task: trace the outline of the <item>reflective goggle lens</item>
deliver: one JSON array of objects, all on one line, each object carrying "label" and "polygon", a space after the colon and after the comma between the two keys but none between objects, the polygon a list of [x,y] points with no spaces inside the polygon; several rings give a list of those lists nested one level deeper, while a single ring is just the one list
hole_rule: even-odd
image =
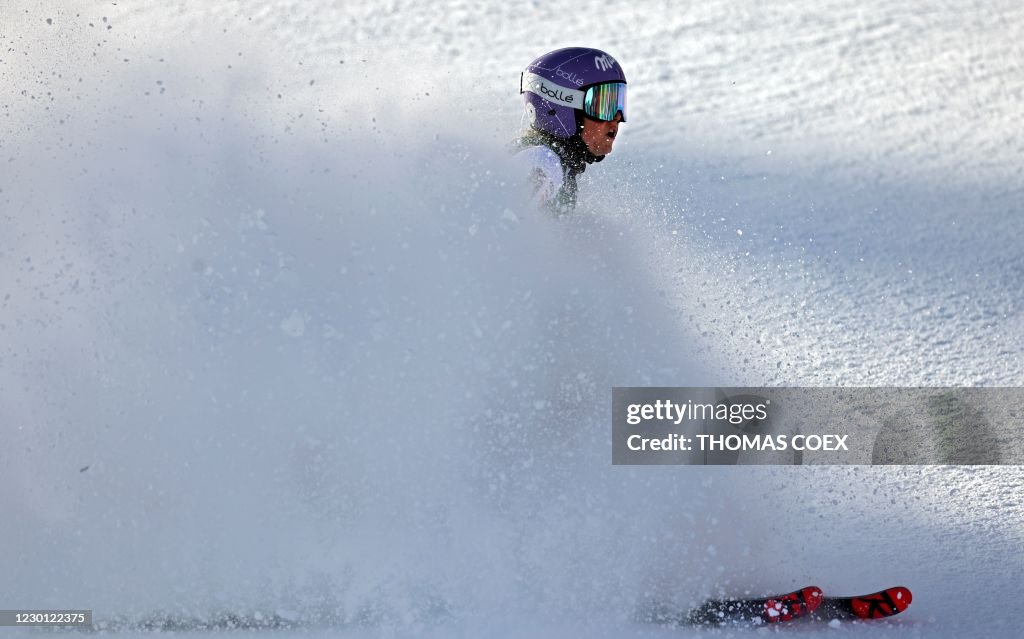
[{"label": "reflective goggle lens", "polygon": [[584,113],[593,118],[604,121],[612,121],[617,113],[622,112],[622,121],[626,122],[626,83],[607,83],[590,87],[585,91],[583,107]]}]

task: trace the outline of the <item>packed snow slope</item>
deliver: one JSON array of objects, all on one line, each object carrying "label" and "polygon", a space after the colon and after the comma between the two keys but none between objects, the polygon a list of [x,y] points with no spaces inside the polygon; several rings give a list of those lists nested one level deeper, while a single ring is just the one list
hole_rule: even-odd
[{"label": "packed snow slope", "polygon": [[[197,2],[110,3],[7,0],[0,7],[0,543],[0,608],[89,608],[127,637],[147,621],[273,616],[301,621],[303,636],[698,636],[696,629],[654,626],[639,619],[654,606],[688,607],[706,598],[816,585],[847,595],[902,583],[916,593],[912,609],[890,623],[838,627],[853,637],[1019,637],[1020,574],[1024,574],[1024,476],[1018,467],[760,468],[611,467],[609,389],[616,385],[1020,385],[1024,380],[1023,257],[1019,239],[1024,233],[1024,7],[1001,0],[974,6],[936,2],[631,3]],[[556,221],[532,210],[505,147],[520,129],[519,71],[546,49],[582,44],[605,48],[622,62],[630,81],[629,119],[610,157],[584,174],[580,214]],[[793,631],[823,637],[836,629],[805,625]]]}]

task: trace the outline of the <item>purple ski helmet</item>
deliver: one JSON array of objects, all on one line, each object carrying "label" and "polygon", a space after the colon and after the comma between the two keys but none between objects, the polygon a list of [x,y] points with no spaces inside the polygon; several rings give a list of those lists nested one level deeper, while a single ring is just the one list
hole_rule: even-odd
[{"label": "purple ski helmet", "polygon": [[[625,75],[617,61],[608,54],[598,49],[583,47],[571,47],[556,50],[543,55],[532,62],[522,74],[520,91],[524,98],[527,118],[533,128],[561,138],[568,138],[577,133],[577,111],[602,119],[613,119],[616,112],[620,114],[625,122]],[[600,92],[598,85],[606,90]]]}]

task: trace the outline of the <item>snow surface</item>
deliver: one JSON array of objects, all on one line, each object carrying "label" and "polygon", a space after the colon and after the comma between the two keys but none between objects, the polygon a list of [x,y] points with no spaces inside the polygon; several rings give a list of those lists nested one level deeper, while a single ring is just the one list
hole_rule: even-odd
[{"label": "snow surface", "polygon": [[[107,621],[264,614],[310,621],[302,630],[258,631],[281,636],[648,637],[747,636],[767,631],[669,628],[636,621],[645,609],[668,602],[683,609],[709,595],[786,590],[812,583],[839,594],[903,584],[915,592],[911,610],[888,623],[790,626],[800,636],[1018,637],[1024,566],[1024,474],[1016,467],[612,468],[608,452],[608,387],[615,385],[1020,385],[1024,380],[1022,205],[1024,201],[1024,8],[1017,2],[796,2],[609,3],[219,2],[112,3],[5,0],[0,7],[0,425],[0,608],[90,608]],[[605,48],[623,63],[631,83],[630,113],[614,154],[584,175],[581,216],[559,222],[531,212],[504,147],[521,126],[518,71],[543,50],[579,43]]]}]

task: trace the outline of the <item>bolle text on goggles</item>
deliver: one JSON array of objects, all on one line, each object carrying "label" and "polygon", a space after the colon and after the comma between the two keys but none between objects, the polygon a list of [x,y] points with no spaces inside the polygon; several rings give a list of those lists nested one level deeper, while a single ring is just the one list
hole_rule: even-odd
[{"label": "bolle text on goggles", "polygon": [[593,85],[584,89],[572,89],[555,84],[541,76],[526,71],[522,77],[521,92],[529,91],[553,103],[583,111],[586,115],[597,120],[608,121],[614,120],[617,113],[622,112],[622,122],[626,122],[626,84],[622,82],[610,82]]}]

